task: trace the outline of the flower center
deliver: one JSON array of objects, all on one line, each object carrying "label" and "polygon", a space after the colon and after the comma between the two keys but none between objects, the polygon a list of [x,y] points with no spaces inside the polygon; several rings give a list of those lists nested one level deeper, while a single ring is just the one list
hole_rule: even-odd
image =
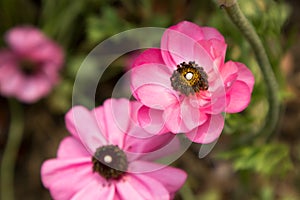
[{"label": "flower center", "polygon": [[24,60],[20,62],[22,63],[20,64],[22,72],[26,75],[30,75],[34,74],[37,70],[37,68],[36,64],[35,64],[32,62],[28,60]]},{"label": "flower center", "polygon": [[117,146],[113,145],[107,145],[98,148],[92,159],[93,165],[93,172],[97,172],[102,176],[107,179],[119,179],[126,171],[128,167],[128,163],[126,154]]},{"label": "flower center", "polygon": [[202,67],[200,67],[194,62],[190,61],[189,63],[184,62],[177,65],[177,68],[173,73],[170,79],[171,80],[171,84],[174,90],[178,91],[183,94],[187,96],[191,94],[194,94],[202,90],[203,91],[208,90],[209,85],[208,84],[208,76],[207,74]]}]

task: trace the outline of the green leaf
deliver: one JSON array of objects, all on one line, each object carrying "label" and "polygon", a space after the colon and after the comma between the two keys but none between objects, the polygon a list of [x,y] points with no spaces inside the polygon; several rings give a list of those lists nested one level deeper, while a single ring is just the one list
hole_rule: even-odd
[{"label": "green leaf", "polygon": [[283,175],[293,168],[292,162],[291,162],[289,154],[289,148],[286,144],[280,143],[271,143],[273,144],[268,144],[261,146],[248,146],[237,149],[224,153],[219,154],[218,157],[224,159],[229,159],[233,161],[233,166],[235,170],[248,170],[263,174],[264,175]]}]

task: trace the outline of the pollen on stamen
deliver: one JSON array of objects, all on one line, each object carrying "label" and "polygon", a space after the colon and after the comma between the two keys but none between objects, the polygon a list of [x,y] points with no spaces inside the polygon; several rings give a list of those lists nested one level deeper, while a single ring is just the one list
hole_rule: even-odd
[{"label": "pollen on stamen", "polygon": [[93,168],[93,172],[97,172],[100,175],[108,180],[111,179],[120,179],[126,172],[128,167],[128,163],[126,154],[124,153],[122,149],[115,145],[105,145],[107,146],[102,146],[96,149],[96,151],[93,157],[92,158]]},{"label": "pollen on stamen", "polygon": [[104,162],[107,163],[111,163],[112,161],[112,157],[110,155],[106,155],[105,157],[104,155]]},{"label": "pollen on stamen", "polygon": [[185,77],[187,80],[191,80],[193,77],[193,73],[189,72],[187,73],[186,73]]},{"label": "pollen on stamen", "polygon": [[190,61],[189,63],[184,62],[177,65],[177,68],[173,73],[170,79],[173,89],[187,96],[191,94],[194,94],[199,92],[202,91],[208,90],[209,85],[208,84],[208,76],[204,69],[198,65],[194,62]]}]

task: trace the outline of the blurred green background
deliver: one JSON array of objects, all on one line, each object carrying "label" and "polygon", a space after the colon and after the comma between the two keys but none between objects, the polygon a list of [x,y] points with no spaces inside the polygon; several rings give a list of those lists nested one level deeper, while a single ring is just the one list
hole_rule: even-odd
[{"label": "blurred green background", "polygon": [[[279,91],[282,108],[281,117],[274,135],[254,135],[263,124],[268,108],[264,78],[261,74],[252,50],[246,40],[215,1],[177,0],[159,1],[155,0],[0,0],[0,48],[6,46],[3,36],[7,30],[15,26],[27,24],[35,26],[41,29],[50,37],[61,45],[65,51],[66,59],[60,82],[49,96],[32,105],[25,105],[25,134],[18,156],[15,181],[16,191],[16,199],[51,199],[48,191],[42,186],[39,173],[41,164],[44,160],[54,157],[60,140],[68,134],[64,124],[64,115],[70,108],[72,104],[72,91],[76,73],[87,54],[102,41],[115,34],[132,28],[153,26],[158,27],[167,27],[183,20],[192,21],[202,26],[212,26],[218,29],[224,36],[228,45],[226,59],[245,63],[255,73],[256,81],[250,106],[244,111],[238,114],[226,115],[226,126],[213,151],[203,159],[198,159],[199,145],[193,144],[189,149],[174,165],[186,170],[188,174],[188,179],[181,191],[176,195],[175,199],[200,199],[209,200],[230,199],[295,200],[300,199],[300,69],[299,64],[300,60],[300,2],[296,0],[267,0],[239,1],[241,9],[254,26],[262,40],[267,52],[280,87]],[[119,77],[126,72],[126,66],[132,55],[126,54],[114,62],[106,71],[97,90],[96,101],[98,105],[111,96],[113,88]],[[5,147],[10,119],[7,99],[0,96],[0,158]]]}]

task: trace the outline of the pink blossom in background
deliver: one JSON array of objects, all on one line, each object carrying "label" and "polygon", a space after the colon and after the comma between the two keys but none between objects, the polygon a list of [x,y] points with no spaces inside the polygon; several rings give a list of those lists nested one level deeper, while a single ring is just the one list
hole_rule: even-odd
[{"label": "pink blossom in background", "polygon": [[171,199],[175,193],[183,184],[186,178],[186,173],[182,170],[155,163],[150,159],[157,158],[168,155],[177,146],[176,142],[168,148],[153,156],[148,156],[148,154],[160,149],[174,138],[174,134],[166,134],[159,136],[153,136],[136,125],[136,114],[142,105],[137,102],[131,102],[126,99],[109,99],[104,102],[103,106],[95,108],[91,111],[81,106],[74,107],[66,114],[66,125],[71,135],[62,141],[58,149],[57,158],[48,160],[43,165],[41,171],[42,181],[45,187],[49,189],[52,197],[59,200],[82,199],[90,200],[103,199],[111,200],[126,199],[130,200],[149,199]]},{"label": "pink blossom in background", "polygon": [[59,78],[58,72],[62,68],[64,57],[62,49],[53,41],[48,38],[38,29],[33,27],[26,26],[22,27],[17,27],[10,30],[6,33],[5,38],[9,48],[0,50],[0,94],[9,97],[14,97],[25,103],[33,103],[49,94],[54,85],[58,82]]},{"label": "pink blossom in background", "polygon": [[140,111],[139,120],[141,124],[147,121],[151,121],[149,113],[155,110],[161,114],[167,129],[174,133],[186,133],[186,136],[191,140],[198,143],[210,143],[217,139],[221,133],[224,125],[224,119],[222,115],[223,112],[234,113],[239,112],[245,109],[248,105],[250,101],[254,83],[254,77],[250,70],[242,63],[230,61],[225,62],[225,55],[227,46],[223,37],[216,29],[209,27],[201,27],[193,23],[187,21],[183,21],[167,29],[162,37],[160,49],[152,48],[145,51],[136,59],[132,67],[131,76],[131,87],[134,97],[149,109],[144,108]]}]

